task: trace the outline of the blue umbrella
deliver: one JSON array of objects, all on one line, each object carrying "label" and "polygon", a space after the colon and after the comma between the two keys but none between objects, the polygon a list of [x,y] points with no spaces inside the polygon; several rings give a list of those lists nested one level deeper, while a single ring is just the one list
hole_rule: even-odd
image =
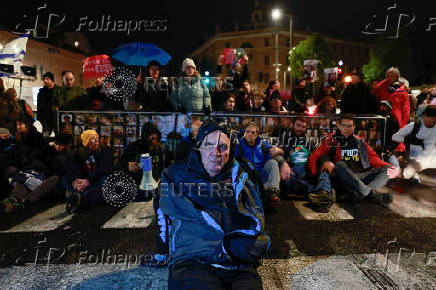
[{"label": "blue umbrella", "polygon": [[167,65],[171,58],[169,54],[154,44],[148,43],[132,43],[123,45],[115,49],[113,53],[112,58],[120,61],[127,65],[140,66],[147,66],[149,62],[153,60],[157,61],[161,65]]}]

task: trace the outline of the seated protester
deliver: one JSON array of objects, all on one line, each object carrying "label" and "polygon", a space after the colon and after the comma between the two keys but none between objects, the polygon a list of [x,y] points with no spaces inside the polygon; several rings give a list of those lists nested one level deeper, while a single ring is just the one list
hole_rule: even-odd
[{"label": "seated protester", "polygon": [[230,129],[213,121],[206,121],[201,127],[197,136],[195,146],[190,152],[189,158],[172,165],[162,173],[161,197],[160,202],[163,212],[171,218],[172,225],[170,235],[172,243],[170,248],[169,263],[168,289],[227,289],[231,288],[250,289],[262,289],[262,281],[256,269],[259,260],[269,249],[270,240],[265,231],[264,215],[262,205],[260,201],[262,186],[252,165],[243,160],[233,158],[230,141]]},{"label": "seated protester", "polygon": [[238,144],[236,145],[234,153],[236,158],[245,158],[254,164],[255,168],[260,175],[265,189],[265,196],[261,196],[268,204],[266,205],[273,207],[278,207],[280,202],[280,178],[282,174],[287,168],[287,163],[279,169],[278,162],[271,157],[278,154],[283,154],[283,151],[277,147],[271,145],[267,142],[263,141],[259,136],[260,129],[256,123],[250,121],[245,128],[243,138],[240,139]]},{"label": "seated protester", "polygon": [[[141,139],[129,145],[122,158],[122,162],[124,171],[129,173],[134,179],[136,184],[140,185],[143,172],[141,168],[138,164],[142,154],[149,153],[152,161],[152,175],[155,180],[158,181],[162,171],[170,165],[171,161],[168,148],[160,142],[161,137],[161,133],[153,123],[148,122],[143,125],[141,135]],[[160,232],[156,239],[156,244],[159,252],[156,254],[147,255],[147,259],[143,260],[143,264],[150,266],[166,266],[166,261],[168,253],[168,241],[169,221],[168,217],[164,215],[159,207],[159,196],[157,192],[154,192],[153,200],[153,204],[156,216],[158,217],[158,223]],[[136,200],[139,201],[144,200],[145,196],[143,196],[149,192],[140,192]]]},{"label": "seated protester", "polygon": [[304,195],[308,195],[310,201],[321,210],[326,211],[332,206],[335,201],[335,193],[331,186],[329,173],[325,170],[319,175],[316,187],[312,185],[306,180],[307,163],[310,152],[307,148],[309,144],[306,138],[307,119],[303,117],[297,117],[291,130],[283,133],[280,138],[279,143],[283,144],[281,149],[284,151],[284,156],[277,155],[273,158],[278,161],[280,169],[285,164],[289,163],[290,165],[288,172],[284,172],[285,176],[282,176],[282,186],[282,193]]},{"label": "seated protester", "polygon": [[237,106],[236,106],[238,111],[245,112],[253,111],[254,109],[253,91],[250,84],[248,80],[243,80],[243,87],[241,90],[237,99]]},{"label": "seated protester", "polygon": [[0,127],[7,128],[10,132],[14,133],[16,129],[15,122],[19,115],[19,111],[20,111],[15,89],[12,88],[7,90],[7,95],[3,90],[3,94],[0,99]]},{"label": "seated protester", "polygon": [[267,109],[263,106],[264,100],[264,96],[259,92],[255,91],[253,94],[254,106],[252,110],[254,112],[265,112],[266,110]]},{"label": "seated protester", "polygon": [[192,148],[195,142],[195,139],[198,133],[198,131],[202,124],[202,120],[193,120],[191,126],[191,131],[189,135],[183,138],[176,148],[176,156],[175,161],[177,161],[185,159],[188,157],[190,149]]},{"label": "seated protester", "polygon": [[336,114],[337,105],[335,99],[329,96],[328,97],[324,97],[319,103],[316,109],[316,110],[315,114],[332,115]]},{"label": "seated protester", "polygon": [[375,191],[385,185],[389,179],[395,178],[399,173],[399,169],[381,160],[369,145],[362,139],[356,135],[353,135],[355,128],[354,115],[350,114],[345,114],[340,117],[338,126],[339,132],[323,140],[322,144],[310,155],[308,163],[309,168],[312,175],[317,173],[318,164],[321,165],[321,172],[327,170],[331,176],[335,172],[335,180],[337,185],[336,190],[340,187],[350,194],[350,198],[359,200],[366,198],[371,202],[385,205],[392,202],[392,195],[388,194],[377,194]]},{"label": "seated protester", "polygon": [[435,126],[436,120],[436,105],[429,105],[424,111],[422,120],[410,123],[401,129],[391,137],[394,142],[404,142],[406,148],[410,150],[409,155],[409,163],[403,172],[403,176],[406,180],[412,178],[412,181],[419,183],[420,181],[418,173],[419,172],[428,168],[436,168],[436,130]]},{"label": "seated protester", "polygon": [[46,145],[45,141],[42,134],[33,126],[33,119],[28,118],[24,118],[20,116],[16,123],[16,128],[17,132],[15,135],[17,145],[19,145],[24,153],[29,153],[33,151],[41,148]]},{"label": "seated protester", "polygon": [[20,146],[16,146],[14,138],[10,134],[8,130],[4,128],[0,128],[0,174],[2,190],[5,194],[1,196],[0,209],[0,213],[8,213],[17,211],[23,209],[27,202],[34,203],[53,189],[58,180],[53,178],[48,178],[42,173],[45,167],[43,164],[30,156],[28,156],[22,151]]},{"label": "seated protester", "polygon": [[110,174],[112,170],[112,154],[110,149],[99,145],[99,135],[93,130],[85,130],[81,135],[81,139],[83,146],[73,153],[66,171],[66,175],[61,179],[61,183],[66,190],[66,211],[68,214],[77,213],[81,210],[94,205],[99,202],[103,201],[102,186],[105,180]]},{"label": "seated protester", "polygon": [[44,172],[45,176],[54,179],[53,183],[55,184],[52,189],[56,196],[64,198],[64,191],[60,183],[60,178],[66,175],[66,170],[70,160],[72,156],[71,148],[72,140],[72,136],[67,134],[60,133],[55,136],[54,143],[53,145],[47,144],[43,147],[37,150],[32,153],[33,157],[44,163],[46,165],[46,169]]}]

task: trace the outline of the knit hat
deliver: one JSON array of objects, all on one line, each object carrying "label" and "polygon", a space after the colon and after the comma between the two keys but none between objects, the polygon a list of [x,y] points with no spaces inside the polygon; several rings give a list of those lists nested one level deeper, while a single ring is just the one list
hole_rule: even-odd
[{"label": "knit hat", "polygon": [[219,123],[214,120],[209,120],[204,122],[200,128],[195,141],[195,145],[198,149],[199,148],[204,138],[210,133],[214,131],[219,130],[223,133],[230,139],[231,137],[231,130],[227,123]]},{"label": "knit hat", "polygon": [[81,138],[83,145],[84,146],[86,147],[88,145],[89,141],[93,136],[97,136],[98,139],[99,137],[98,133],[94,130],[86,130],[81,134]]},{"label": "knit hat", "polygon": [[392,109],[392,104],[391,102],[387,100],[384,100],[380,102],[380,105],[383,104],[389,108],[391,111]]},{"label": "knit hat", "polygon": [[186,68],[186,67],[190,66],[195,68],[193,69],[196,69],[196,66],[193,60],[189,58],[187,58],[183,61],[182,66],[182,72],[184,72]]},{"label": "knit hat", "polygon": [[47,77],[53,81],[54,83],[54,77],[53,73],[49,72],[47,72],[43,75],[43,79],[45,77]]},{"label": "knit hat", "polygon": [[61,133],[57,135],[56,136],[54,140],[54,144],[55,143],[59,145],[71,145],[72,141],[72,136],[68,134]]},{"label": "knit hat", "polygon": [[6,128],[2,127],[1,129],[0,127],[0,134],[3,134],[1,135],[5,134],[10,135],[10,131]]}]

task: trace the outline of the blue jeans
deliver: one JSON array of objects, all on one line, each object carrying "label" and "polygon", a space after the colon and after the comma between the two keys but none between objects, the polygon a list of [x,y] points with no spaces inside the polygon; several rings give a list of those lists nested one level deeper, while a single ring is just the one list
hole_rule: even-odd
[{"label": "blue jeans", "polygon": [[106,180],[107,176],[100,177],[98,180],[93,183],[83,192],[79,192],[73,187],[71,182],[65,177],[65,176],[61,178],[61,183],[62,185],[66,190],[67,191],[71,193],[78,193],[83,197],[87,197],[89,201],[89,205],[91,206],[95,204],[103,201],[102,187],[105,180]]},{"label": "blue jeans", "polygon": [[261,179],[265,189],[272,188],[279,189],[280,187],[280,172],[279,168],[278,163],[276,160],[270,159],[264,165],[264,167],[260,173]]},{"label": "blue jeans", "polygon": [[286,192],[291,193],[296,193],[300,194],[305,195],[309,193],[314,193],[324,191],[331,192],[331,184],[330,177],[327,171],[323,171],[318,177],[317,184],[315,185],[309,184],[306,180],[298,178],[298,175],[291,175],[290,180],[283,183]]},{"label": "blue jeans", "polygon": [[345,162],[340,161],[335,164],[335,169],[336,178],[342,187],[346,190],[350,190],[357,191],[363,196],[367,196],[372,190],[376,190],[382,187],[387,184],[389,178],[387,174],[387,169],[391,166],[387,166],[375,169],[360,173],[355,173],[349,168]]}]

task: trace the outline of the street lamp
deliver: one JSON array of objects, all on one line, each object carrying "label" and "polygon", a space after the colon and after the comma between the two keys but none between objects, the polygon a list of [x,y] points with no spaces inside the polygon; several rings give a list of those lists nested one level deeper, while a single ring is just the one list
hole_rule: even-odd
[{"label": "street lamp", "polygon": [[[290,21],[290,26],[289,24],[290,29],[289,32],[290,36],[289,40],[290,44],[290,49],[294,48],[293,47],[293,15],[291,14],[285,14],[279,9],[276,8],[272,10],[272,19],[277,21],[277,20],[281,19],[282,15],[286,17],[289,17]],[[277,72],[278,66],[278,31],[276,31],[275,36],[275,59],[276,75],[276,79],[278,79],[278,70]],[[292,91],[292,77],[291,75],[290,84],[290,88]]]}]

